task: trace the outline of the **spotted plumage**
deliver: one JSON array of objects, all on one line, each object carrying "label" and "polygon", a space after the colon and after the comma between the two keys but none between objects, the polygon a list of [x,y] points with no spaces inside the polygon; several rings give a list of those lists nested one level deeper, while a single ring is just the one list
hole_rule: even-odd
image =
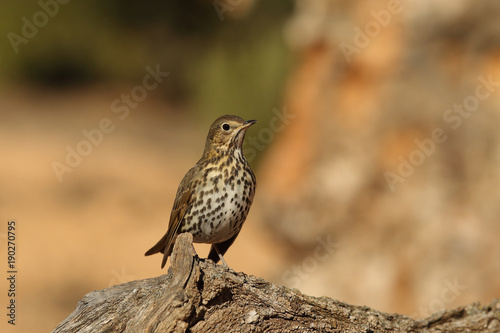
[{"label": "spotted plumage", "polygon": [[247,216],[255,194],[256,178],[244,156],[242,150],[243,142],[247,129],[257,121],[244,121],[241,117],[227,115],[219,118],[211,125],[207,138],[203,155],[196,165],[189,170],[179,185],[173,207],[167,232],[145,255],[160,253],[164,254],[161,267],[163,268],[172,251],[175,240],[178,234],[188,232],[192,234],[194,242],[212,244],[208,258],[217,263],[221,258],[224,263],[223,255],[232,244],[238,235]]}]

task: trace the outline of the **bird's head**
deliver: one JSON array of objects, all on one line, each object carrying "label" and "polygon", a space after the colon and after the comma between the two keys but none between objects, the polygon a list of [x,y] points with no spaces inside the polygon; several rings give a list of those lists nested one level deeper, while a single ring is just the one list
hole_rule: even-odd
[{"label": "bird's head", "polygon": [[204,154],[210,156],[227,152],[233,150],[242,148],[243,142],[247,129],[252,125],[256,123],[256,120],[252,120],[246,121],[238,116],[230,115],[226,115],[220,117],[214,121],[210,128],[207,138]]}]

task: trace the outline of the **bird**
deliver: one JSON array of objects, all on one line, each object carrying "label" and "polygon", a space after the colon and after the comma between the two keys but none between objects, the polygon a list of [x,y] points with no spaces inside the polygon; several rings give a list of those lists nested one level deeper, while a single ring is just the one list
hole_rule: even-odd
[{"label": "bird", "polygon": [[216,119],[210,127],[201,159],[186,173],[178,188],[171,213],[167,233],[152,247],[144,254],[147,256],[163,252],[162,269],[172,252],[173,246],[178,235],[185,232],[193,234],[193,243],[206,243],[211,245],[208,257],[216,264],[220,259],[223,265],[227,267],[223,256],[239,234],[248,214],[254,198],[256,187],[256,178],[248,162],[243,154],[243,142],[248,129],[258,121],[254,120],[245,120],[238,116],[232,115],[225,115]]}]

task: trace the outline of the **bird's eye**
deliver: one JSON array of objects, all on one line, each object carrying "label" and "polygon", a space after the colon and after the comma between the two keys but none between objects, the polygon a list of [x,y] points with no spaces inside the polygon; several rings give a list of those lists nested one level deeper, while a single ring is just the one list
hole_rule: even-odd
[{"label": "bird's eye", "polygon": [[225,122],[222,126],[222,129],[226,131],[228,131],[230,129],[230,125],[226,123]]}]

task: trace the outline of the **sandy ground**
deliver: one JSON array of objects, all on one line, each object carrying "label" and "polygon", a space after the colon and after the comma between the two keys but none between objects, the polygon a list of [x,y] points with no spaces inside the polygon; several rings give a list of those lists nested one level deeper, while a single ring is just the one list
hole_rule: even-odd
[{"label": "sandy ground", "polygon": [[[161,256],[144,257],[143,253],[165,233],[177,186],[185,173],[201,156],[207,129],[184,113],[169,109],[161,102],[151,97],[142,102],[123,120],[111,111],[110,104],[122,93],[120,89],[98,89],[90,91],[58,93],[54,92],[6,91],[0,99],[1,120],[0,127],[0,148],[3,158],[0,164],[0,203],[2,219],[0,230],[0,250],[6,254],[7,221],[16,220],[16,266],[17,272],[16,292],[17,316],[15,329],[2,320],[1,325],[17,332],[50,331],[74,309],[79,299],[88,292],[136,279],[153,277],[167,272],[160,269]],[[268,278],[274,260],[266,249],[270,240],[259,233],[254,221],[257,209],[253,210],[238,240],[226,256],[227,261],[233,269]],[[60,181],[53,167],[54,162],[66,164],[67,146],[77,150],[77,146],[90,151],[82,160],[69,172],[63,172]],[[102,141],[88,149],[81,141],[86,139],[81,131],[97,129],[104,118],[110,119],[114,131],[102,134],[102,140],[95,134],[95,142]],[[2,280],[2,304],[7,304],[7,282]],[[208,248],[205,244],[197,247],[200,256],[206,256]],[[6,256],[2,255],[2,267],[5,272]]]}]

